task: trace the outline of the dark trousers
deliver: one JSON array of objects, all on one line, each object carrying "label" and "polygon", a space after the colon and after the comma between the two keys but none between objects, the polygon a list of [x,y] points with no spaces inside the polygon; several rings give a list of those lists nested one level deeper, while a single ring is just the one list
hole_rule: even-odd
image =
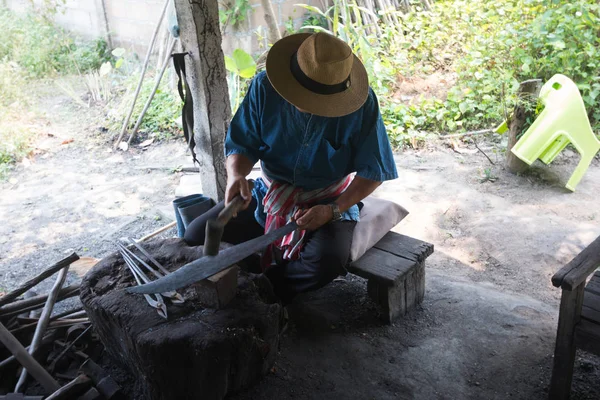
[{"label": "dark trousers", "polygon": [[[338,276],[346,273],[346,268],[349,258],[353,232],[356,222],[352,221],[340,221],[326,224],[317,230],[308,233],[298,260],[285,261],[268,269],[265,273],[273,285],[275,293],[283,302],[288,302],[299,293],[318,289],[326,285]],[[249,207],[230,221],[225,228],[222,241],[233,244],[238,244],[265,234],[264,229],[254,218],[254,212],[257,204],[254,198]],[[224,207],[224,203],[220,202],[209,211],[195,219],[186,229],[184,240],[190,245],[200,245],[204,243],[206,221],[215,218]],[[248,264],[257,266],[258,258],[244,261]]]}]

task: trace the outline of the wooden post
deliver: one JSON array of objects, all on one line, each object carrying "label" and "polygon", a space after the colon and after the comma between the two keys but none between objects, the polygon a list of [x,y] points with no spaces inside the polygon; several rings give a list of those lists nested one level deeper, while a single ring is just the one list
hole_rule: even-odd
[{"label": "wooden post", "polygon": [[113,45],[108,16],[107,12],[106,1],[107,0],[101,0],[101,8],[104,26],[105,32],[108,48],[109,50],[113,50]]},{"label": "wooden post", "polygon": [[552,375],[550,387],[549,400],[567,400],[570,394],[573,371],[576,352],[575,339],[575,326],[579,321],[581,313],[583,301],[585,285],[585,280],[571,291],[567,290],[563,290],[561,300],[556,340]]},{"label": "wooden post", "polygon": [[536,99],[539,95],[542,84],[540,79],[532,79],[521,83],[517,94],[518,98],[513,115],[509,121],[509,134],[506,155],[506,165],[508,170],[515,174],[522,172],[529,166],[513,154],[511,150],[517,141],[517,135],[521,134],[525,123],[528,117],[532,114],[526,106],[532,99]]},{"label": "wooden post", "polygon": [[271,0],[261,0],[261,4],[263,8],[265,21],[268,28],[268,39],[270,43],[274,43],[280,39],[281,39],[281,33],[279,29],[277,24],[276,17]]},{"label": "wooden post", "polygon": [[28,353],[22,345],[8,330],[0,321],[0,341],[31,374],[42,386],[46,390],[49,392],[53,392],[61,388],[60,386],[48,372]]},{"label": "wooden post", "polygon": [[180,32],[182,51],[191,53],[186,58],[186,70],[188,81],[192,94],[194,110],[194,135],[202,180],[203,193],[217,201],[223,200],[226,183],[226,175],[224,155],[224,140],[231,115],[223,52],[221,46],[221,36],[217,0],[192,1],[188,0],[174,0]]}]

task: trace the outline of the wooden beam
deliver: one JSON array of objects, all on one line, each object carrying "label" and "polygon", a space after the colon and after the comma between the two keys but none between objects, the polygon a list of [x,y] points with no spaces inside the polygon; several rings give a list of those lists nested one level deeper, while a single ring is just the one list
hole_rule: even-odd
[{"label": "wooden beam", "polygon": [[219,10],[217,0],[194,1],[186,0],[174,0],[183,51],[190,53],[186,58],[186,73],[193,99],[194,123],[194,135],[202,182],[203,194],[217,201],[224,199],[226,180],[224,149],[224,140],[231,116],[231,112],[224,59],[219,21]]},{"label": "wooden beam", "polygon": [[[60,270],[58,274],[55,283],[48,296],[37,326],[29,349],[29,353],[34,356],[41,342],[47,327],[55,304],[58,298],[59,292],[65,282],[69,268],[69,265]],[[15,392],[20,392],[26,381],[28,372],[26,366],[22,371],[19,379],[15,387]]]},{"label": "wooden beam", "polygon": [[552,278],[553,285],[568,290],[572,290],[581,283],[600,266],[600,236],[595,240],[581,252],[570,262],[558,271]]},{"label": "wooden beam", "polygon": [[0,307],[11,302],[13,300],[42,281],[79,259],[79,257],[76,253],[72,253],[72,254],[65,258],[61,260],[41,273],[35,277],[24,283],[16,289],[0,298]]},{"label": "wooden beam", "polygon": [[576,351],[575,340],[575,329],[580,320],[584,294],[585,283],[581,283],[574,291],[563,290],[561,300],[558,325],[556,339],[553,368],[549,396],[550,400],[568,400],[571,387],[574,363]]},{"label": "wooden beam", "polygon": [[[7,317],[43,307],[48,297],[48,293],[43,295],[39,295],[28,299],[13,302],[4,306],[0,307],[0,317]],[[80,285],[78,282],[67,287],[62,288],[59,292],[57,301],[72,297],[79,295],[79,289]]]},{"label": "wooden beam", "polygon": [[27,351],[17,339],[6,329],[4,325],[0,321],[0,340],[4,345],[15,357],[44,388],[47,391],[51,393],[61,388],[60,386],[52,377]]}]

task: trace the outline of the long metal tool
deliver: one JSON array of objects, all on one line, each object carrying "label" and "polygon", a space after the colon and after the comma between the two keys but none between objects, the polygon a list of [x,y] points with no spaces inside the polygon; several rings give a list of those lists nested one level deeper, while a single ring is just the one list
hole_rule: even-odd
[{"label": "long metal tool", "polygon": [[[132,274],[138,285],[143,285],[142,281],[146,282],[151,282],[137,267],[131,258],[127,254],[121,250],[121,254]],[[167,311],[166,306],[160,294],[156,293],[157,294],[152,294],[157,298],[155,299],[149,294],[144,294],[145,299],[149,305],[156,309],[159,315],[166,319],[167,317]]]},{"label": "long metal tool", "polygon": [[166,275],[170,273],[167,269],[163,266],[149,253],[144,249],[141,245],[131,238],[127,237],[126,239],[133,245],[151,262],[162,272]]},{"label": "long metal tool", "polygon": [[[128,255],[133,263],[133,257],[150,272],[157,278],[162,278],[165,274],[155,270],[151,267],[144,261],[134,253],[126,247],[119,243],[120,250]],[[174,291],[168,291],[164,292],[161,292],[161,295],[170,299],[173,304],[180,304],[184,303],[184,299],[180,294]],[[165,267],[160,266],[164,272],[165,270],[167,275],[170,272],[163,268]],[[135,267],[139,271],[141,271],[136,263]],[[145,276],[146,280],[150,280]],[[156,262],[159,266],[158,262]]]},{"label": "long metal tool", "polygon": [[138,286],[125,289],[130,293],[147,294],[160,293],[166,291],[176,290],[198,281],[208,278],[264,248],[278,239],[296,230],[298,226],[295,222],[291,222],[283,227],[273,231],[267,234],[232,247],[223,250],[215,256],[206,255],[195,261],[188,263],[172,273],[154,281]]}]

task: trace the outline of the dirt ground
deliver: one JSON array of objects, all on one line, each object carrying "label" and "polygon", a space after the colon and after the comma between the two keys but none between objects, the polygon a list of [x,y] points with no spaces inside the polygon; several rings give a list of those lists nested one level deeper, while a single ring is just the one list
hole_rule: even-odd
[{"label": "dirt ground", "polygon": [[[546,399],[551,367],[560,291],[551,285],[550,276],[600,234],[600,207],[596,196],[600,191],[600,164],[596,161],[573,194],[563,187],[578,158],[568,151],[549,167],[538,166],[524,176],[515,176],[492,164],[476,149],[450,149],[445,143],[432,143],[428,149],[401,152],[396,157],[400,178],[381,187],[375,195],[402,203],[411,213],[394,230],[435,244],[435,252],[427,261],[426,295],[422,307],[389,327],[379,322],[377,308],[366,296],[366,281],[349,274],[317,292],[299,297],[290,309],[291,322],[281,344],[279,357],[271,374],[250,390],[230,397],[237,400],[258,399]],[[36,146],[41,150],[30,162],[19,165],[6,182],[0,182],[0,289],[8,290],[74,250],[81,256],[100,258],[113,250],[115,240],[124,236],[140,237],[167,223],[158,209],[167,209],[183,174],[169,170],[189,161],[183,140],[133,149],[127,153],[111,151],[94,111],[77,109],[68,98],[52,95],[40,107],[47,109],[46,126]],[[600,399],[600,359],[580,351],[576,364],[572,399]],[[494,159],[494,144],[481,140],[480,147]],[[68,279],[75,282],[84,271],[75,271]],[[175,235],[174,229],[164,235]]]}]

